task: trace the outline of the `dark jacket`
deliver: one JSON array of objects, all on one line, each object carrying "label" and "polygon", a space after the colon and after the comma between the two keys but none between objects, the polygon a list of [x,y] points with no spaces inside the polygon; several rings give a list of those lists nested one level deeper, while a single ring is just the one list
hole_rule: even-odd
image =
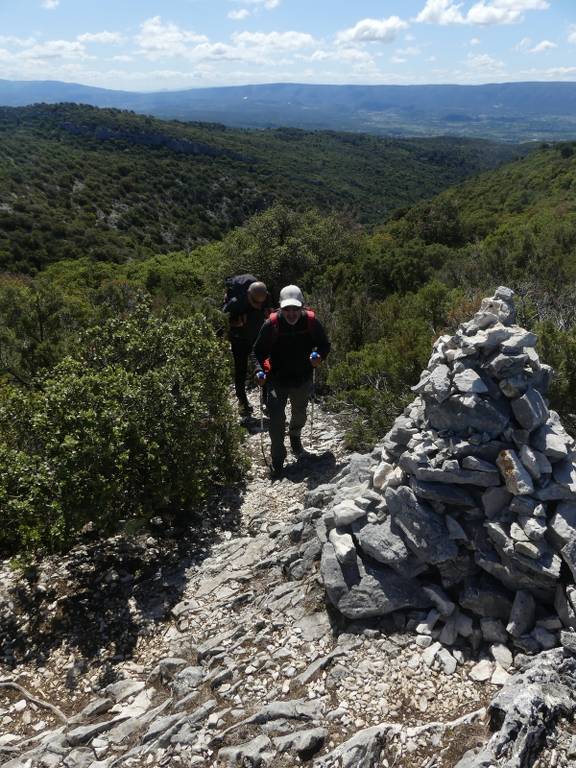
[{"label": "dark jacket", "polygon": [[261,369],[264,368],[264,361],[269,360],[271,366],[268,375],[270,381],[289,386],[298,386],[308,379],[311,379],[313,370],[309,358],[314,348],[324,360],[330,351],[330,344],[323,327],[317,319],[309,320],[305,314],[292,326],[287,323],[280,312],[276,329],[269,319],[264,323],[254,346],[254,355]]},{"label": "dark jacket", "polygon": [[242,341],[252,347],[266,319],[270,313],[272,303],[269,296],[263,307],[259,309],[252,307],[246,294],[238,298],[234,298],[224,306],[223,311],[229,315],[229,338],[231,342],[238,341]]}]

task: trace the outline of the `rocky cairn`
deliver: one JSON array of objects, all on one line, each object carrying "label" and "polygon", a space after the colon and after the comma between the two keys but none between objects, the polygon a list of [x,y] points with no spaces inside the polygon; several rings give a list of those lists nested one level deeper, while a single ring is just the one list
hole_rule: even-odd
[{"label": "rocky cairn", "polygon": [[559,645],[561,629],[576,629],[576,450],[557,413],[547,408],[546,395],[552,374],[551,368],[541,363],[535,349],[536,335],[516,325],[512,290],[500,286],[492,298],[483,299],[479,312],[452,335],[440,336],[418,384],[412,388],[416,395],[377,449],[379,461],[369,483],[350,488],[346,498],[339,493],[324,510],[321,570],[329,602],[347,619],[360,620],[392,614],[422,636],[422,645],[431,644],[438,651],[441,646],[463,644],[478,650],[484,641],[506,655],[506,645],[528,655]]}]

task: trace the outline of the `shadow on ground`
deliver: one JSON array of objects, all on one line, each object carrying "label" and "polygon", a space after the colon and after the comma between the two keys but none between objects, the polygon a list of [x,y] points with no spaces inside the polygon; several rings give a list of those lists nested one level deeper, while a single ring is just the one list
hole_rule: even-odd
[{"label": "shadow on ground", "polygon": [[327,451],[320,454],[307,453],[302,457],[292,462],[287,463],[285,467],[283,477],[296,484],[305,483],[309,491],[324,483],[329,483],[331,479],[342,469],[346,462],[338,463],[334,455],[331,451]]},{"label": "shadow on ground", "polygon": [[[218,529],[237,530],[240,523],[240,511],[244,489],[239,486],[221,493],[211,501],[201,513],[180,519],[158,518],[136,532],[125,531],[105,540],[87,536],[66,555],[46,557],[25,569],[15,581],[15,586],[0,588],[0,662],[12,670],[22,663],[43,664],[55,649],[63,647],[77,658],[78,673],[86,666],[102,665],[103,669],[132,656],[139,638],[149,633],[170,615],[171,610],[181,599],[187,580],[187,571],[201,563],[211,552],[213,546],[219,539]],[[68,673],[69,687],[74,688],[75,664]]]}]

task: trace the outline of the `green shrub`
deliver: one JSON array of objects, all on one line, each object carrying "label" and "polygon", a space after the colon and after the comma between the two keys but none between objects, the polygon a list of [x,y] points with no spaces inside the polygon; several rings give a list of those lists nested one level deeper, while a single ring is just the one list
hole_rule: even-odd
[{"label": "green shrub", "polygon": [[242,468],[238,435],[227,396],[227,374],[222,372],[223,351],[209,325],[199,316],[183,320],[152,316],[144,302],[127,319],[113,319],[85,333],[76,356],[64,359],[44,377],[36,391],[5,387],[0,400],[0,506],[3,512],[0,550],[15,551],[43,546],[53,550],[69,546],[76,532],[90,520],[105,533],[127,518],[145,519],[160,513],[185,513],[204,502],[215,485],[238,479]]},{"label": "green shrub", "polygon": [[329,382],[335,394],[335,400],[352,406],[358,414],[358,419],[346,436],[349,447],[365,451],[390,428],[394,420],[413,397],[409,387],[417,382],[430,354],[430,332],[423,321],[409,319],[401,323],[401,333],[364,346],[361,350],[348,353],[343,361],[330,369]]},{"label": "green shrub", "polygon": [[574,327],[567,330],[562,330],[556,327],[552,321],[540,323],[535,327],[538,337],[538,350],[542,360],[553,367],[554,375],[549,393],[550,405],[559,412],[566,427],[574,434],[576,427],[576,332]]}]

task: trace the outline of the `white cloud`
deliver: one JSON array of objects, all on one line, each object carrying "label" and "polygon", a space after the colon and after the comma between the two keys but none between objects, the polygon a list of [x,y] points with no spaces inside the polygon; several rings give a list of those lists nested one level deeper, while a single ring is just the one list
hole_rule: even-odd
[{"label": "white cloud", "polygon": [[[267,10],[272,10],[276,8],[280,5],[281,0],[240,0],[238,1],[245,5],[249,5],[260,6]],[[235,1],[239,0],[232,0]]]},{"label": "white cloud", "polygon": [[386,19],[373,19],[367,18],[360,21],[353,27],[344,30],[338,33],[336,37],[336,43],[365,42],[374,42],[389,43],[394,41],[400,31],[408,27],[408,24],[397,16],[392,16]]},{"label": "white cloud", "polygon": [[242,20],[250,16],[250,11],[246,8],[242,9],[230,11],[227,15],[228,18],[234,20]]},{"label": "white cloud", "polygon": [[263,33],[259,32],[237,32],[232,35],[234,43],[241,46],[255,46],[261,49],[288,50],[296,50],[307,47],[313,46],[315,42],[314,38],[309,34],[292,31]]},{"label": "white cloud", "polygon": [[576,24],[572,24],[569,28],[568,35],[568,42],[572,44],[576,44]]},{"label": "white cloud", "polygon": [[421,54],[420,48],[413,46],[409,46],[402,49],[398,49],[395,51],[396,55],[401,56],[417,56]]},{"label": "white cloud", "polygon": [[455,4],[450,0],[426,0],[425,6],[416,17],[415,21],[421,23],[427,23],[443,25],[454,24],[461,24],[466,21],[460,11],[462,3]]},{"label": "white cloud", "polygon": [[394,64],[402,64],[406,63],[407,59],[399,56],[394,56],[390,58],[390,62]]},{"label": "white cloud", "polygon": [[504,66],[504,62],[501,61],[492,57],[487,54],[481,54],[475,55],[469,54],[467,62],[468,66],[475,70],[481,70],[482,72],[495,73],[500,72]]},{"label": "white cloud", "polygon": [[352,47],[341,47],[333,50],[318,49],[310,56],[297,56],[303,60],[314,62],[334,61],[350,64],[355,67],[372,67],[376,65],[373,58],[366,50]]},{"label": "white cloud", "polygon": [[471,39],[470,38],[469,44],[472,46],[476,46],[480,44],[481,42],[481,40],[479,38],[475,37]]},{"label": "white cloud", "polygon": [[123,36],[119,33],[105,31],[97,33],[85,33],[78,36],[77,40],[83,43],[86,42],[93,42],[107,44],[120,44],[123,40]]},{"label": "white cloud", "polygon": [[576,66],[569,67],[567,66],[559,66],[545,69],[538,69],[534,68],[527,70],[525,70],[520,73],[525,79],[536,80],[548,79],[557,80],[563,79],[564,80],[573,82],[576,75]]},{"label": "white cloud", "polygon": [[36,40],[33,38],[20,38],[13,36],[8,36],[0,35],[0,44],[4,45],[8,45],[20,47],[29,47],[35,44]]},{"label": "white cloud", "polygon": [[15,55],[17,58],[28,59],[76,59],[80,60],[89,58],[82,43],[76,41],[54,40],[32,46]]},{"label": "white cloud", "polygon": [[547,10],[550,6],[549,0],[491,0],[491,4],[496,8],[505,9],[522,12],[532,10]]},{"label": "white cloud", "polygon": [[186,52],[186,58],[195,61],[233,61],[249,57],[242,55],[238,49],[220,42],[212,43],[206,42],[195,46]]},{"label": "white cloud", "polygon": [[514,46],[514,50],[519,52],[528,51],[532,43],[532,39],[529,37],[524,37]]},{"label": "white cloud", "polygon": [[312,61],[324,61],[330,59],[334,57],[334,53],[327,51],[323,49],[318,49],[308,58]]},{"label": "white cloud", "polygon": [[463,2],[457,3],[452,0],[426,0],[425,6],[416,17],[415,21],[421,23],[429,23],[442,25],[457,24],[487,25],[510,24],[521,21],[523,12],[533,10],[547,10],[550,6],[549,0],[479,0],[472,5],[464,16],[462,12]]},{"label": "white cloud", "polygon": [[41,0],[41,7],[46,10],[53,10],[58,7],[60,0]]},{"label": "white cloud", "polygon": [[188,30],[182,29],[172,22],[162,23],[160,15],[146,20],[141,24],[140,31],[136,39],[142,53],[152,60],[165,56],[183,56],[189,52],[190,43],[195,44],[208,43],[208,38],[204,35],[200,35]]},{"label": "white cloud", "polygon": [[352,63],[366,63],[373,62],[373,58],[366,51],[355,48],[348,47],[346,48],[338,49],[334,52],[333,57],[336,60]]},{"label": "white cloud", "polygon": [[521,11],[510,7],[500,7],[491,4],[487,4],[482,0],[470,8],[466,17],[466,22],[479,25],[489,25],[510,24],[520,20],[521,16]]},{"label": "white cloud", "polygon": [[129,56],[130,55],[120,54],[122,55],[117,55],[113,56],[111,60],[113,61],[120,62],[129,62],[133,61],[133,57]]},{"label": "white cloud", "polygon": [[544,40],[529,50],[530,53],[541,53],[558,47],[556,43],[548,40]]},{"label": "white cloud", "polygon": [[550,77],[554,78],[558,76],[563,76],[572,75],[576,76],[576,67],[554,67],[556,68],[550,68],[543,73]]}]

